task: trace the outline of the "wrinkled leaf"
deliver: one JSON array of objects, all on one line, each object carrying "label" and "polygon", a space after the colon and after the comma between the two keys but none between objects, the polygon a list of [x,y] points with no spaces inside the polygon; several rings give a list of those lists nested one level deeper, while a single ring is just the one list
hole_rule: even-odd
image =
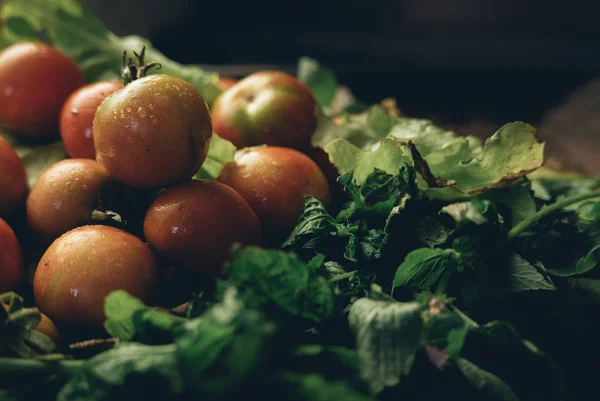
[{"label": "wrinkled leaf", "polygon": [[315,274],[297,255],[276,250],[267,250],[252,246],[248,246],[242,249],[238,248],[234,250],[232,257],[226,267],[234,284],[245,286],[262,295],[289,313],[309,318],[317,321],[329,318],[333,312],[333,290],[328,282]]},{"label": "wrinkled leaf", "polygon": [[364,361],[362,376],[368,382],[375,393],[379,393],[386,387],[391,387],[397,385],[403,376],[407,375],[410,371],[417,351],[420,347],[423,324],[418,303],[403,303],[392,301],[380,301],[364,298],[356,301],[350,309],[349,318],[350,326],[355,335],[358,352]]},{"label": "wrinkled leaf", "polygon": [[503,401],[519,401],[519,399],[512,389],[501,379],[497,376],[481,368],[469,361],[461,358],[455,362],[458,368],[467,380],[478,390],[487,396],[494,400]]}]

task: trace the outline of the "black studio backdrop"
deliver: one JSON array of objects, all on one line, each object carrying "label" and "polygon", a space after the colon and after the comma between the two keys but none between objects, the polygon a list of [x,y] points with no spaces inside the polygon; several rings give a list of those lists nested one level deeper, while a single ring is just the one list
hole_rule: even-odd
[{"label": "black studio backdrop", "polygon": [[[196,63],[216,68],[226,65],[270,65],[292,71],[299,56],[307,54],[335,70],[341,82],[349,86],[362,101],[375,102],[385,97],[396,97],[402,111],[415,116],[433,116],[441,120],[458,123],[476,118],[499,124],[511,120],[537,121],[543,112],[559,103],[569,91],[597,75],[600,70],[600,7],[589,1],[495,0],[296,0],[284,1],[118,0],[84,0],[109,28],[120,34],[139,34],[147,37],[169,57],[183,63]],[[223,70],[244,73],[253,67]]]}]

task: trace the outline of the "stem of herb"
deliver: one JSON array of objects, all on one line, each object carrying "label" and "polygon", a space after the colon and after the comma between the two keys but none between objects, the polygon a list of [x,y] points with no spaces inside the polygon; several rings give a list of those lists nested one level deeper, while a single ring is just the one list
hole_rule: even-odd
[{"label": "stem of herb", "polygon": [[440,278],[437,286],[435,292],[436,295],[442,294],[445,292],[447,285],[449,281],[452,276],[452,274],[448,272],[445,272]]},{"label": "stem of herb", "polygon": [[31,374],[38,373],[70,375],[81,369],[85,362],[82,360],[59,360],[53,361],[33,359],[14,358],[6,357],[0,357],[0,373],[27,373]]},{"label": "stem of herb", "polygon": [[346,279],[353,277],[357,272],[357,270],[355,270],[353,271],[341,274],[333,278],[328,280],[331,284],[332,283]]},{"label": "stem of herb", "polygon": [[466,322],[471,326],[474,327],[479,327],[479,324],[473,320],[467,315],[459,309],[452,305],[452,308],[454,311],[456,313]]},{"label": "stem of herb", "polygon": [[532,225],[541,219],[553,213],[571,205],[582,201],[594,198],[600,198],[600,192],[590,192],[582,194],[576,195],[561,200],[543,208],[524,221],[514,227],[508,232],[507,238],[509,242],[514,239]]}]

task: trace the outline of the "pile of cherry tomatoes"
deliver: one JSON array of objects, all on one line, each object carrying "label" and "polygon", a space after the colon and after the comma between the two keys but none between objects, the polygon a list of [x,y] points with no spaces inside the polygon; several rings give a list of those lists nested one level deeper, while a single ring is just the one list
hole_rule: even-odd
[{"label": "pile of cherry tomatoes", "polygon": [[[149,304],[157,305],[170,280],[162,280],[166,273],[182,274],[192,287],[206,278],[227,275],[224,267],[234,243],[270,246],[284,240],[297,222],[306,193],[329,204],[331,179],[326,178],[327,159],[309,144],[317,125],[318,107],[309,89],[292,75],[277,71],[260,71],[240,80],[225,78],[218,83],[224,90],[210,108],[197,89],[179,77],[147,71],[160,66],[145,63],[143,51],[124,67],[124,84],[116,81],[87,82],[80,67],[58,50],[44,43],[22,42],[0,51],[0,127],[30,144],[61,139],[69,157],[48,167],[31,188],[28,184],[26,168],[13,147],[0,135],[0,293],[31,285],[33,298],[43,317],[38,327],[58,342],[58,331],[70,328],[102,328],[104,297],[114,290],[123,289]],[[207,158],[213,132],[237,146],[236,160],[226,164],[217,180],[192,179]],[[25,210],[27,227],[44,247],[31,280],[24,274],[23,256],[30,252],[7,222],[17,209]]]}]

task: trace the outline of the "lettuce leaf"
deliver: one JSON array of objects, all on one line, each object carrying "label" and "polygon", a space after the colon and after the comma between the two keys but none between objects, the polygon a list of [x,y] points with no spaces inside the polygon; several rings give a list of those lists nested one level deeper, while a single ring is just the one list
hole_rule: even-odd
[{"label": "lettuce leaf", "polygon": [[313,143],[323,147],[329,155],[330,161],[337,167],[341,174],[353,170],[358,184],[362,183],[375,167],[392,174],[405,162],[414,163],[410,150],[405,144],[412,143],[425,162],[433,177],[440,177],[459,194],[471,196],[483,193],[494,188],[504,188],[542,166],[544,145],[537,139],[534,126],[521,122],[515,122],[504,125],[481,146],[479,139],[472,137],[462,137],[451,131],[445,131],[427,120],[392,117],[373,106],[368,112],[359,115],[346,117],[342,121],[332,119],[328,124],[322,123],[313,138]]}]

